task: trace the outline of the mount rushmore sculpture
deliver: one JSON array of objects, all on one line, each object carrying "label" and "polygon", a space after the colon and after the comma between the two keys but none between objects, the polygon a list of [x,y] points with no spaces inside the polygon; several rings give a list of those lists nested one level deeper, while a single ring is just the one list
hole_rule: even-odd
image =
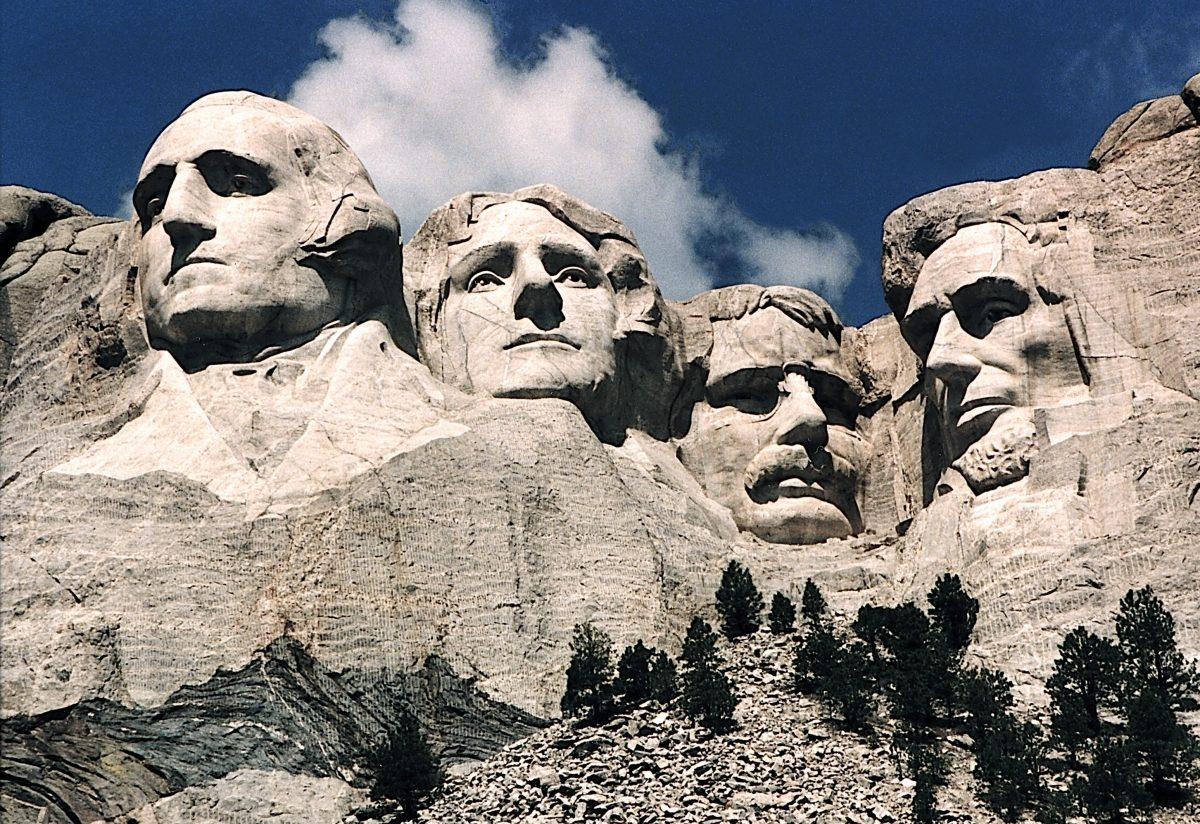
[{"label": "mount rushmore sculpture", "polygon": [[348,145],[328,126],[289,105],[247,92],[219,92],[194,101],[152,144],[138,177],[131,221],[96,218],[60,198],[10,186],[1,197],[0,485],[4,807],[17,821],[178,820],[235,795],[251,821],[294,799],[312,820],[338,820],[369,780],[363,756],[387,736],[397,704],[414,711],[446,764],[476,760],[555,715],[573,624],[591,619],[623,643],[638,638],[675,650],[691,615],[706,609],[724,563],[738,558],[765,588],[789,592],[813,577],[840,608],[903,599],[951,569],[983,600],[977,653],[1027,686],[1043,674],[1065,626],[1103,623],[1127,586],[1153,584],[1179,617],[1182,646],[1200,651],[1200,551],[1200,209],[1194,169],[1200,156],[1194,79],[1181,95],[1136,106],[1101,139],[1089,169],[1053,169],[1006,182],[964,184],[912,200],[884,222],[883,287],[893,314],[855,330],[813,291],[778,285],[725,286],[678,303],[664,299],[630,226],[552,185],[460,194],[436,209],[403,246],[397,219]]}]

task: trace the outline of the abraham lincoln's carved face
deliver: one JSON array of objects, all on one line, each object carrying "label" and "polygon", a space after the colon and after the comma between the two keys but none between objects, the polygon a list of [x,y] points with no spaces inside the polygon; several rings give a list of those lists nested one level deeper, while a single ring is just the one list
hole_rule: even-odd
[{"label": "abraham lincoln's carved face", "polygon": [[1035,446],[1033,408],[1061,405],[1079,394],[1084,384],[1061,303],[1038,290],[1035,272],[1044,258],[1040,250],[1017,229],[1005,223],[988,223],[964,228],[930,255],[920,272],[901,327],[906,339],[925,363],[926,389],[939,416],[952,464],[961,470],[977,493],[1024,477]]}]

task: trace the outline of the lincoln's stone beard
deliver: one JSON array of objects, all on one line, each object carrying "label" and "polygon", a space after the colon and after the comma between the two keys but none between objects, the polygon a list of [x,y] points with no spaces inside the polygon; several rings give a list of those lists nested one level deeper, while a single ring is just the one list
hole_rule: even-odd
[{"label": "lincoln's stone beard", "polygon": [[1037,434],[1028,410],[1014,410],[1005,419],[995,421],[986,437],[967,445],[965,451],[950,464],[963,475],[973,492],[980,493],[1019,480],[1027,475],[1030,461],[1037,451]]}]

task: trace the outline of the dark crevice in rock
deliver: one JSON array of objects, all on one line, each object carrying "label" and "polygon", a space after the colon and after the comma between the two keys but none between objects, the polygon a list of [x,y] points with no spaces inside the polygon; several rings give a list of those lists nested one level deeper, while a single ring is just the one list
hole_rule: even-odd
[{"label": "dark crevice in rock", "polygon": [[130,707],[108,700],[93,700],[34,716],[15,716],[2,725],[0,805],[15,811],[17,804],[47,811],[48,821],[75,822],[118,816],[166,795],[245,769],[265,769],[322,777],[336,777],[362,787],[374,782],[366,762],[403,712],[415,712],[434,750],[448,761],[483,758],[505,744],[546,724],[541,720],[483,696],[442,661],[431,657],[419,671],[403,674],[355,671],[336,673],[325,668],[296,641],[285,637],[271,643],[237,671],[220,670],[205,683],[176,690],[160,707]]}]

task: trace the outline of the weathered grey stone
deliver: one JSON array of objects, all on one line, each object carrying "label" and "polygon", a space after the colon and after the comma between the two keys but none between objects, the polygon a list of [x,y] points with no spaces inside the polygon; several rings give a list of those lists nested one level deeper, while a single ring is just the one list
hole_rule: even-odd
[{"label": "weathered grey stone", "polygon": [[[1195,593],[1200,567],[1200,307],[1196,163],[1200,134],[1181,113],[1180,101],[1145,104],[1106,137],[1095,170],[1050,170],[1009,182],[966,184],[916,199],[887,218],[883,280],[895,316],[846,330],[815,296],[744,286],[676,306],[663,301],[627,227],[550,186],[459,197],[435,213],[410,244],[406,286],[421,338],[414,342],[401,296],[394,220],[341,140],[303,114],[243,93],[207,99],[166,131],[141,174],[135,222],[66,216],[25,232],[0,271],[7,376],[0,402],[0,664],[5,772],[0,804],[19,821],[347,820],[388,821],[389,810],[363,801],[377,771],[372,754],[401,711],[411,711],[452,769],[465,810],[485,820],[644,819],[695,812],[694,820],[777,812],[883,820],[907,801],[882,749],[850,742],[812,719],[812,703],[783,697],[790,655],[763,639],[760,665],[733,661],[745,730],[718,741],[643,709],[592,738],[577,731],[533,732],[556,714],[574,623],[591,619],[623,645],[639,638],[675,653],[692,614],[707,614],[724,564],[735,558],[752,570],[760,590],[798,596],[807,577],[819,583],[835,609],[923,596],[936,574],[954,570],[983,602],[974,656],[1007,670],[1030,701],[1065,628],[1105,624],[1124,590],[1151,583],[1176,615],[1184,651],[1200,652]],[[744,494],[761,438],[739,429],[736,459],[696,440],[702,416],[723,406],[708,393],[726,369],[777,370],[789,395],[781,409],[806,400],[805,466],[840,453],[854,489],[761,530],[716,488]],[[351,185],[351,200],[319,199],[233,219],[194,173],[232,124],[239,140],[294,141],[308,161],[279,173]],[[355,299],[311,304],[262,326],[258,303],[222,304],[202,288],[221,268],[199,261],[191,298],[146,274],[223,238],[228,227],[240,275],[271,274]],[[980,387],[945,358],[985,354],[1007,375],[997,427],[959,427]],[[998,298],[1002,278],[1011,281],[1007,337],[943,334]],[[454,314],[467,299],[490,301],[498,337]],[[823,398],[815,383],[832,374],[853,394],[854,415]],[[343,234],[296,231],[318,212]],[[175,323],[193,298],[211,323]],[[568,265],[552,266],[540,241],[573,252]],[[949,791],[965,817],[975,813],[962,782]],[[788,293],[813,310],[797,319],[783,310]],[[474,257],[488,247],[503,249],[509,263]],[[529,360],[507,354],[529,332]],[[725,318],[709,302],[743,306]],[[454,797],[436,807],[454,821]],[[531,738],[490,758],[509,739]]]}]

